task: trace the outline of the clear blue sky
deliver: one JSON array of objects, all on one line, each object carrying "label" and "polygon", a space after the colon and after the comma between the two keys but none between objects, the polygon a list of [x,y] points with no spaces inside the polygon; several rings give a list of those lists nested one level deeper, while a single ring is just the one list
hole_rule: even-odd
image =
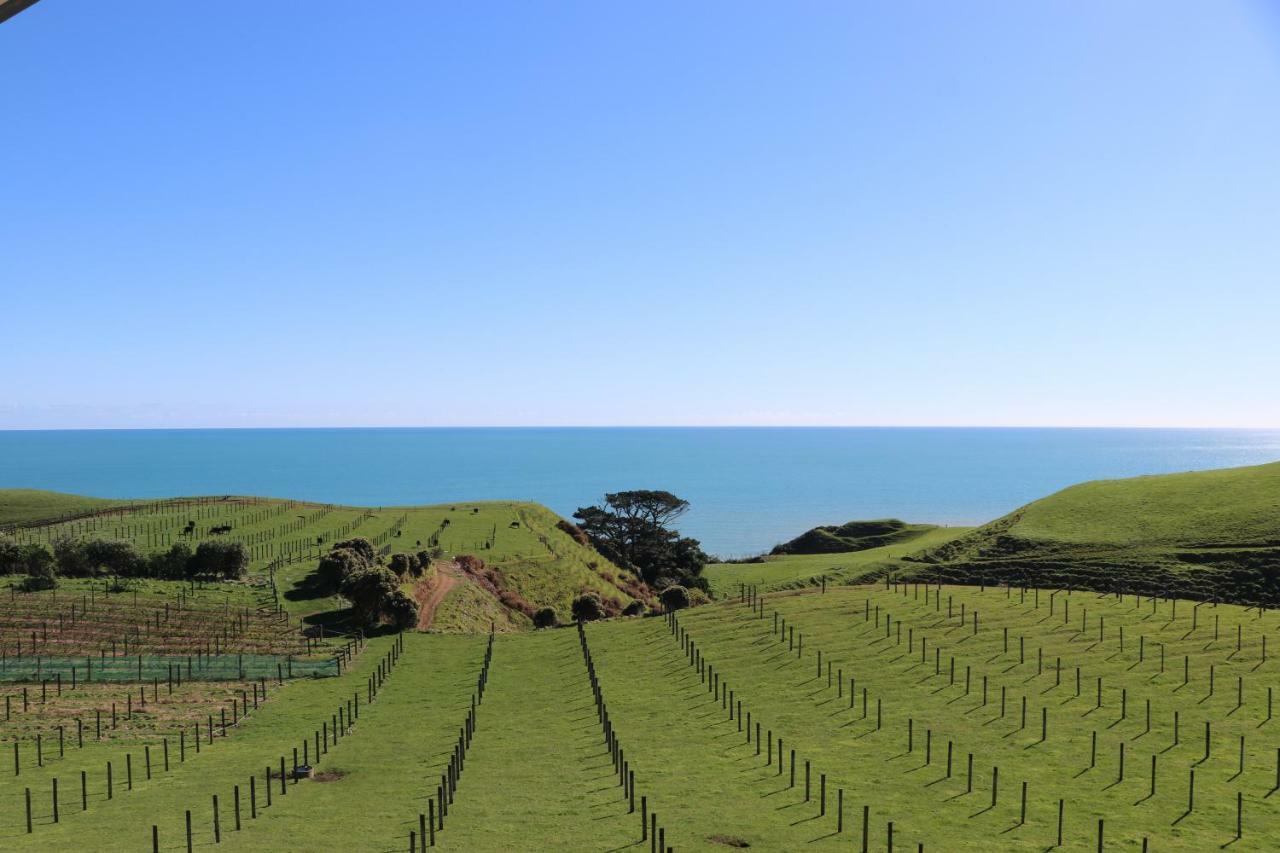
[{"label": "clear blue sky", "polygon": [[1280,10],[1264,2],[742,2],[219,2],[45,0],[0,27],[0,317],[0,427],[544,424],[867,424],[1280,426]]}]

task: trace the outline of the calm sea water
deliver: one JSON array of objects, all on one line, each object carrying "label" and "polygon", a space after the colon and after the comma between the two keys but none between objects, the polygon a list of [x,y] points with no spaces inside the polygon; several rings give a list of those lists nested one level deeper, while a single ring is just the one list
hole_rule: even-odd
[{"label": "calm sea water", "polygon": [[145,430],[139,431],[0,431],[0,487],[31,487],[110,497],[155,497],[182,494],[255,494],[374,506],[506,498],[537,500],[566,515],[612,491],[635,488],[669,489],[693,504],[680,526],[713,553],[736,556],[757,553],[816,524],[885,516],[947,524],[970,524],[988,521],[1028,501],[1082,480],[1260,463],[1280,459],[1280,431],[1203,430],[843,428],[446,428],[430,429]]}]

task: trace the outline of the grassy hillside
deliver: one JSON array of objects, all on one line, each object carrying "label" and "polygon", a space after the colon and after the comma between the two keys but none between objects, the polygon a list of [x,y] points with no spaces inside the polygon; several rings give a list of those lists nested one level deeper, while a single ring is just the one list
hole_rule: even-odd
[{"label": "grassy hillside", "polygon": [[820,526],[809,530],[794,539],[776,546],[772,551],[772,555],[797,554],[829,554],[861,551],[910,541],[934,529],[934,525],[924,524],[908,524],[898,519],[853,520],[841,525]]},{"label": "grassy hillside", "polygon": [[709,564],[704,571],[714,595],[720,597],[736,594],[740,584],[751,584],[767,590],[805,587],[819,584],[824,575],[830,583],[848,584],[902,569],[901,560],[908,555],[946,543],[971,531],[968,527],[939,527],[920,525],[924,529],[897,543],[845,553],[771,555],[750,562]]},{"label": "grassy hillside", "polygon": [[[432,601],[443,593],[429,621],[433,631],[486,632],[491,624],[504,631],[532,627],[527,610],[550,606],[567,620],[572,598],[589,591],[619,610],[638,597],[651,604],[650,592],[633,577],[557,527],[559,517],[541,505],[524,502],[482,502],[403,507],[352,507],[256,497],[222,496],[116,503],[24,490],[0,490],[0,506],[28,523],[9,532],[17,542],[49,545],[63,537],[127,539],[144,553],[164,550],[180,540],[193,546],[212,539],[243,542],[251,553],[250,582],[256,584],[292,617],[341,626],[347,603],[318,589],[313,574],[319,560],[337,540],[364,535],[384,554],[437,548],[441,555],[426,578],[408,591],[421,601]],[[66,517],[76,506],[95,510],[93,515]]]},{"label": "grassy hillside", "polygon": [[25,489],[0,489],[0,531],[4,526],[86,513],[104,509],[121,502],[104,499],[49,491]]},{"label": "grassy hillside", "polygon": [[931,565],[915,570],[917,576],[953,580],[1002,580],[1044,586],[1080,586],[1159,593],[1165,591],[1191,597],[1274,604],[1280,600],[1280,462],[1260,466],[1084,483],[1048,496],[953,541],[927,551],[922,560]]}]

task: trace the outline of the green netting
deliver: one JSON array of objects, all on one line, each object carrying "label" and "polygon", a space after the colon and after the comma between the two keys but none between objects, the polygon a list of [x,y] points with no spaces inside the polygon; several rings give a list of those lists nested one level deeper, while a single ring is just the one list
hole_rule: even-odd
[{"label": "green netting", "polygon": [[61,679],[64,684],[78,683],[148,681],[180,676],[183,681],[204,680],[208,681],[267,678],[329,677],[339,675],[338,667],[334,659],[294,659],[281,655],[225,654],[219,655],[102,657],[98,656],[68,657],[0,657],[0,682],[37,682]]}]

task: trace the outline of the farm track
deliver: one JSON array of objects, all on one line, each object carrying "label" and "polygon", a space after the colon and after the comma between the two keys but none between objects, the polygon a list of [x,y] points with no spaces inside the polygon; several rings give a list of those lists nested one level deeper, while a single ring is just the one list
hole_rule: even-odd
[{"label": "farm track", "polygon": [[437,578],[433,581],[421,581],[415,589],[415,598],[419,604],[419,618],[417,626],[418,630],[425,631],[431,627],[437,610],[448,593],[459,582],[455,563],[437,564]]}]

